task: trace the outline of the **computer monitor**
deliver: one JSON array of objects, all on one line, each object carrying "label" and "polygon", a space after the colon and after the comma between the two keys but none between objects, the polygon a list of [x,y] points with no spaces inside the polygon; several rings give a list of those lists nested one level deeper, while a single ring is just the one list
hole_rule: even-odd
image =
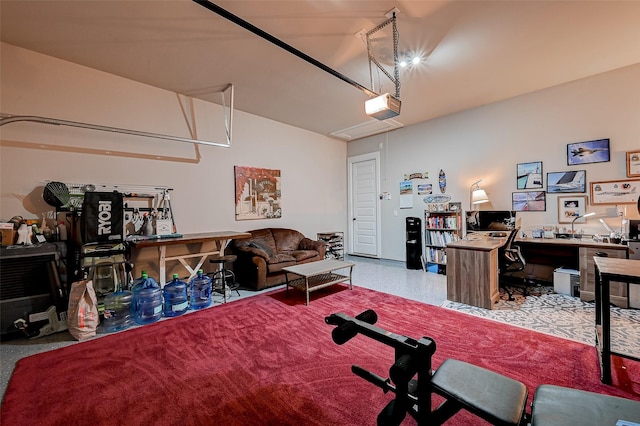
[{"label": "computer monitor", "polygon": [[480,232],[503,231],[508,231],[515,228],[516,215],[516,211],[470,211],[466,213],[466,228],[467,232]]}]

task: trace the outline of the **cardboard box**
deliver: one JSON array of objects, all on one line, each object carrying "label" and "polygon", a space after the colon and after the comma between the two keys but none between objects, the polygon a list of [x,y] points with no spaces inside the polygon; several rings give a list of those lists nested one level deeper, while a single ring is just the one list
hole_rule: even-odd
[{"label": "cardboard box", "polygon": [[17,236],[17,232],[12,229],[0,229],[2,236],[1,246],[13,245],[15,243]]}]

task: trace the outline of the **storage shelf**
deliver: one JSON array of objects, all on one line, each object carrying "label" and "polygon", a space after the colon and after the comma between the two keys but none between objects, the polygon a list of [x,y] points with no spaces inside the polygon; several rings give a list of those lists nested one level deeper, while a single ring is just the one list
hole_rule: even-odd
[{"label": "storage shelf", "polygon": [[438,273],[445,273],[447,260],[446,255],[446,244],[450,242],[456,241],[461,238],[461,214],[460,210],[451,211],[449,210],[425,210],[425,242],[424,261],[426,269],[430,265],[438,265]]},{"label": "storage shelf", "polygon": [[343,244],[344,234],[343,232],[325,232],[317,234],[317,240],[325,243],[327,247],[325,254],[325,259],[329,259],[344,260],[344,248]]}]

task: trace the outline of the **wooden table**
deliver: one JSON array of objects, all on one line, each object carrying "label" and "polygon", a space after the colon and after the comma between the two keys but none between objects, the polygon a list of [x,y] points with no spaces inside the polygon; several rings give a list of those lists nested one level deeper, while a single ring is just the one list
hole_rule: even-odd
[{"label": "wooden table", "polygon": [[[288,296],[289,286],[298,288],[306,292],[306,305],[309,306],[309,296],[310,292],[342,282],[348,281],[350,289],[352,290],[352,270],[355,263],[332,259],[317,261],[283,268],[286,276],[286,291]],[[336,270],[349,268],[349,275],[335,274]],[[290,281],[289,278],[289,273],[297,275],[301,277]]]},{"label": "wooden table", "polygon": [[596,333],[596,345],[601,371],[601,381],[606,384],[611,384],[611,355],[613,354],[627,358],[640,361],[640,358],[620,353],[615,353],[611,351],[610,325],[610,297],[609,290],[611,280],[625,282],[632,284],[640,284],[640,260],[623,259],[602,257],[594,257],[596,282],[596,293],[595,304],[596,313],[595,317]]},{"label": "wooden table", "polygon": [[[226,247],[232,239],[239,239],[250,238],[251,234],[247,232],[223,231],[187,234],[173,238],[144,239],[131,241],[132,250],[131,259],[134,264],[134,275],[138,276],[142,270],[148,271],[157,268],[159,275],[159,283],[163,287],[167,281],[167,262],[176,261],[189,273],[188,279],[195,277],[208,257],[214,255],[223,255]],[[186,260],[197,259],[195,266]]]}]

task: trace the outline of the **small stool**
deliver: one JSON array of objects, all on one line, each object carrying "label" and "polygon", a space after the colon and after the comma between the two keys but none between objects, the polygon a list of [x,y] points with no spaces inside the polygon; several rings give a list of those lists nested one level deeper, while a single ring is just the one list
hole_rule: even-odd
[{"label": "small stool", "polygon": [[210,259],[210,263],[217,264],[218,266],[216,271],[212,275],[212,288],[216,291],[220,292],[223,296],[223,302],[226,303],[227,299],[227,293],[231,294],[232,291],[236,291],[239,297],[240,296],[239,289],[239,285],[236,281],[234,272],[225,268],[225,263],[231,263],[237,260],[237,255],[223,255],[221,256],[215,256]]},{"label": "small stool", "polygon": [[526,386],[520,382],[486,369],[461,361],[453,359],[446,359],[433,375],[431,383],[435,392],[447,399],[438,409],[444,413],[445,420],[463,408],[480,417],[494,425],[513,426],[520,425],[523,418],[528,394]]}]

